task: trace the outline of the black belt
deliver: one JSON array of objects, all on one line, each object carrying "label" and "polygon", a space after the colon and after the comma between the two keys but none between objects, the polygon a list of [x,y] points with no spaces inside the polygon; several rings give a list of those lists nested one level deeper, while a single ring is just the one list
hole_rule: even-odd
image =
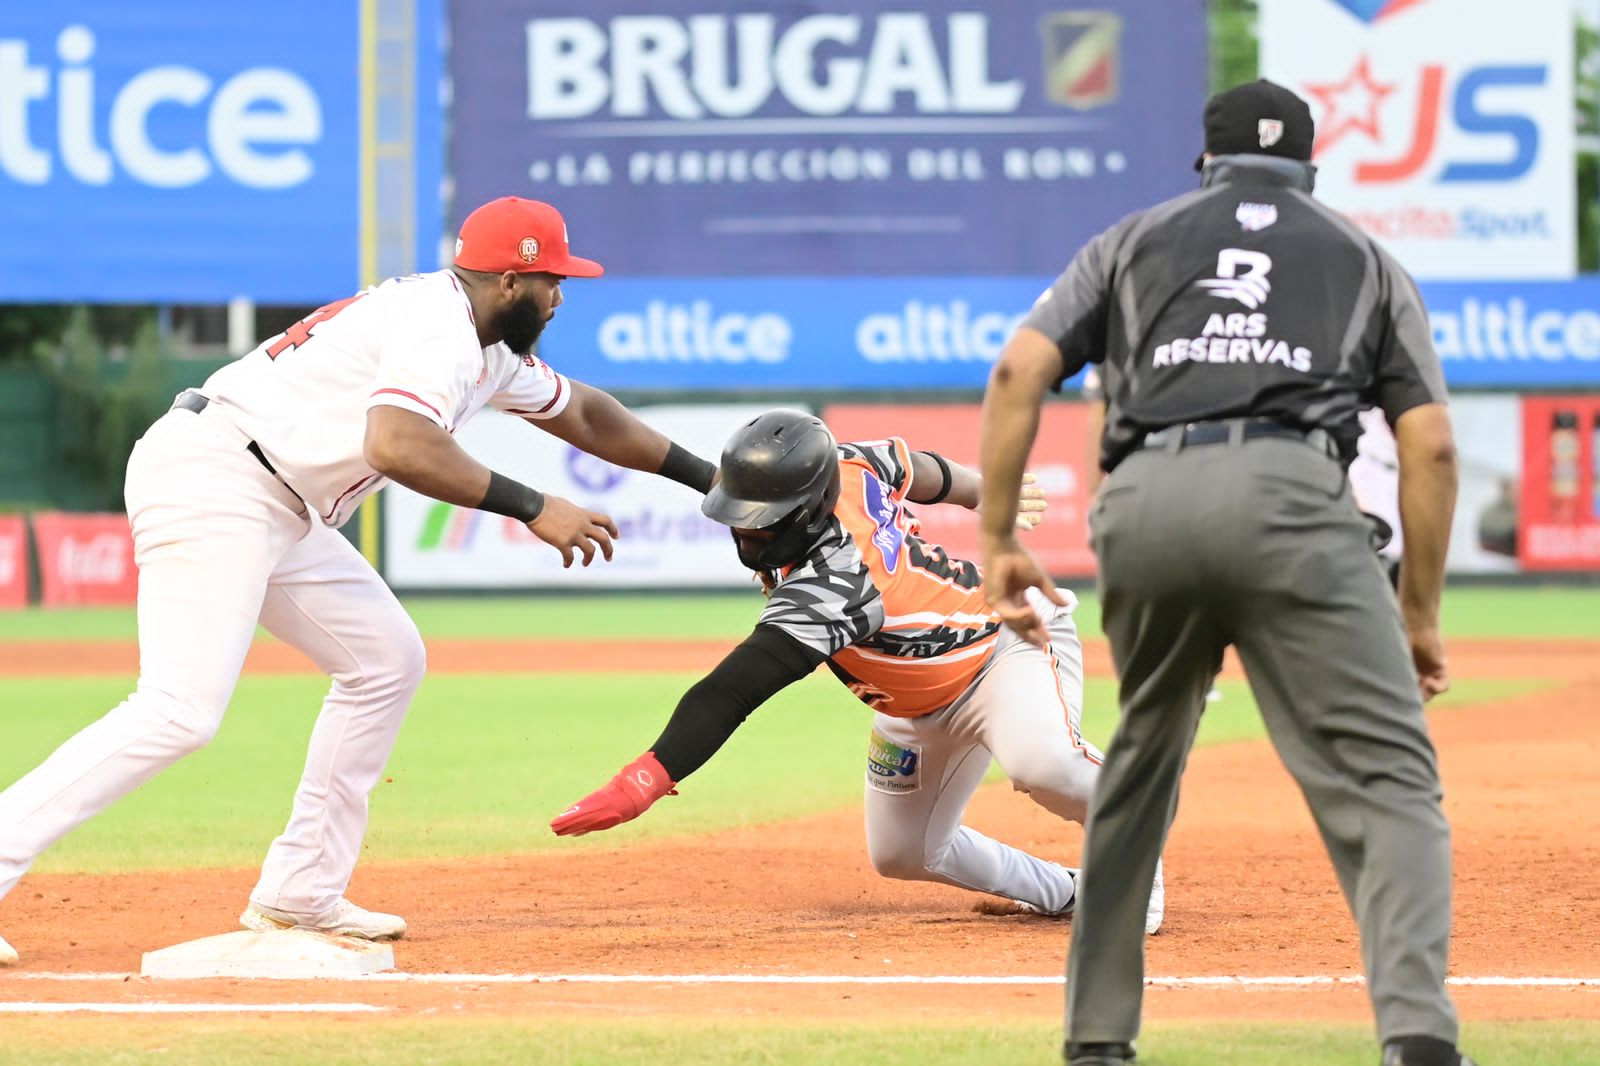
[{"label": "black belt", "polygon": [[1187,423],[1147,433],[1132,449],[1186,448],[1227,442],[1233,439],[1246,440],[1272,437],[1296,440],[1320,448],[1331,458],[1340,458],[1337,445],[1330,434],[1319,428],[1307,429],[1268,419],[1251,418]]},{"label": "black belt", "polygon": [[[184,409],[198,414],[204,411],[210,402],[209,397],[193,389],[186,389],[178,394],[172,406],[176,409]],[[268,472],[283,480],[257,443],[253,440],[249,440],[246,445],[246,450],[250,452]]]}]

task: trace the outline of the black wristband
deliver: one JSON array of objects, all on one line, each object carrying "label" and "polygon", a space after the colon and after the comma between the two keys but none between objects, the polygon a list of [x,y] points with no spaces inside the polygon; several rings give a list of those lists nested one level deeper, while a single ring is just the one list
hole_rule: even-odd
[{"label": "black wristband", "polygon": [[545,497],[543,493],[498,473],[491,471],[488,489],[479,505],[479,509],[515,518],[525,523],[530,523],[539,517],[545,507]]},{"label": "black wristband", "polygon": [[930,504],[942,503],[948,496],[953,486],[953,477],[948,463],[942,455],[931,451],[923,451],[922,453],[934,461],[941,471],[942,481],[940,489],[933,498],[919,502]]},{"label": "black wristband", "polygon": [[704,494],[710,490],[716,470],[714,465],[683,448],[675,442],[671,442],[664,460],[657,474],[683,484]]}]

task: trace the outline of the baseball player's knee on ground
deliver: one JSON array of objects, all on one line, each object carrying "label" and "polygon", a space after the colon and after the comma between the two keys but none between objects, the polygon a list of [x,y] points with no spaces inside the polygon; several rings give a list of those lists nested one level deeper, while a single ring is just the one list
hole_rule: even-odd
[{"label": "baseball player's knee on ground", "polygon": [[1081,823],[1085,820],[1099,770],[1098,764],[1076,749],[1063,751],[1053,746],[1042,746],[1014,756],[1001,764],[1014,789],[1027,795],[1041,806],[1064,819]]},{"label": "baseball player's knee on ground", "polygon": [[937,856],[949,843],[931,849],[920,835],[895,835],[868,839],[869,857],[875,871],[882,877],[903,880],[933,880]]}]

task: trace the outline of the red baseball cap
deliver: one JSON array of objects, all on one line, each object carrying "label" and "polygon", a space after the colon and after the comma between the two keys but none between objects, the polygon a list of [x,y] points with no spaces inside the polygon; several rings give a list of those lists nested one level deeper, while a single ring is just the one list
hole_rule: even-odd
[{"label": "red baseball cap", "polygon": [[465,269],[495,273],[510,271],[521,273],[544,272],[567,277],[600,277],[605,270],[598,262],[571,255],[564,219],[554,206],[537,200],[506,196],[489,202],[472,211],[462,223],[455,248],[454,264]]}]

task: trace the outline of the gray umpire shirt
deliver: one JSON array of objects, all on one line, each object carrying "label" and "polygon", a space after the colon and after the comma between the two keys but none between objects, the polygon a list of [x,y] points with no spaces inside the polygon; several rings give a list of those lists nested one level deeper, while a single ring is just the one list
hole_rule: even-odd
[{"label": "gray umpire shirt", "polygon": [[1379,405],[1391,423],[1412,406],[1446,400],[1445,386],[1424,306],[1411,278],[1377,242],[1311,196],[1313,167],[1274,156],[1236,155],[1215,158],[1205,167],[1202,188],[1129,216],[1091,240],[1035,305],[1023,324],[1048,336],[1063,353],[1062,380],[1089,363],[1102,363],[1107,416],[1100,461],[1108,472],[1149,432],[1180,423],[1255,416],[1331,433],[1348,462],[1360,432],[1358,412]]}]

